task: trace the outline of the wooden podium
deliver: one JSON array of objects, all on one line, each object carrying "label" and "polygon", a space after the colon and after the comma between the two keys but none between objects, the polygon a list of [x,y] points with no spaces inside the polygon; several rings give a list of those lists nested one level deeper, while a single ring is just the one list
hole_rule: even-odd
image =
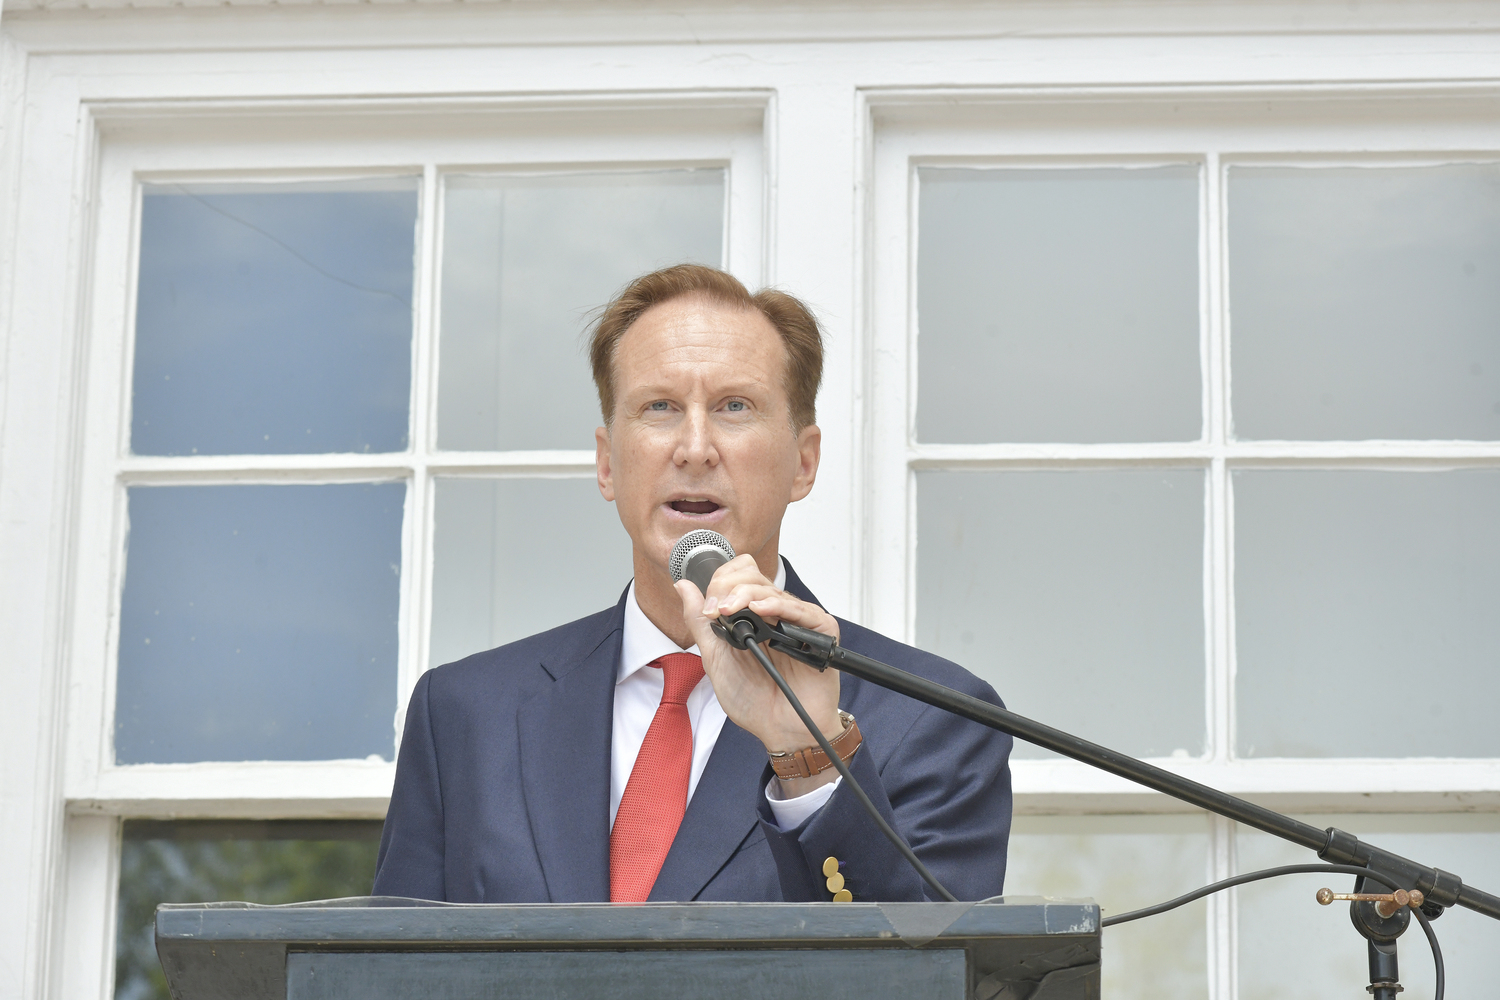
[{"label": "wooden podium", "polygon": [[156,914],[156,945],[175,1000],[563,1000],[568,997],[595,1000],[869,1000],[1098,1000],[1100,987],[1100,913],[1093,901],[1014,896],[996,903],[941,903],[450,905],[374,897],[279,906],[232,903],[161,905]]}]

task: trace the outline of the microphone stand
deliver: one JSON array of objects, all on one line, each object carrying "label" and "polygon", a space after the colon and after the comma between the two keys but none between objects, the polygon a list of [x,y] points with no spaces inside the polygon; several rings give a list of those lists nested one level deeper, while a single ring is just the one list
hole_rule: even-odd
[{"label": "microphone stand", "polygon": [[[744,611],[714,623],[715,632],[739,648],[761,643],[820,670],[832,666],[845,673],[1082,762],[1313,851],[1325,862],[1363,867],[1380,874],[1396,888],[1423,892],[1422,913],[1431,920],[1455,904],[1500,921],[1500,897],[1465,884],[1459,876],[1419,863],[1366,843],[1335,827],[1322,830],[1288,816],[1035,721],[953,689],[839,646],[833,637],[786,623],[771,627],[752,614]],[[1390,915],[1388,902],[1354,901],[1350,918],[1367,941],[1374,1000],[1397,1000],[1395,939],[1408,925],[1412,913],[1403,905]],[[1368,880],[1362,877],[1355,888],[1362,893]]]}]

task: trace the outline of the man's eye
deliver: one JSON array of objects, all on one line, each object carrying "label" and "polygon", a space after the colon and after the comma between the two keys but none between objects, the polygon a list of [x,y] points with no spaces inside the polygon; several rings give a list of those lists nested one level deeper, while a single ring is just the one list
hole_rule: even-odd
[{"label": "man's eye", "polygon": [[726,407],[729,411],[734,412],[742,411],[747,407],[743,400],[732,400],[727,403]]},{"label": "man's eye", "polygon": [[665,401],[656,401],[649,404],[649,409],[656,411],[664,411],[668,409],[669,404]]}]

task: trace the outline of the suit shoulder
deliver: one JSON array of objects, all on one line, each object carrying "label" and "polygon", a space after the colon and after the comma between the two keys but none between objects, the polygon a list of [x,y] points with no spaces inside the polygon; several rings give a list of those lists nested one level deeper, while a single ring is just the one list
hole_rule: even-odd
[{"label": "suit shoulder", "polygon": [[617,606],[551,629],[433,668],[424,677],[434,695],[461,693],[471,690],[477,685],[490,686],[498,683],[509,688],[513,682],[543,670],[546,662],[569,663],[584,659],[621,627],[621,609]]},{"label": "suit shoulder", "polygon": [[894,640],[870,629],[839,619],[841,645],[856,652],[1002,707],[1003,703],[992,686],[965,668],[940,656]]}]

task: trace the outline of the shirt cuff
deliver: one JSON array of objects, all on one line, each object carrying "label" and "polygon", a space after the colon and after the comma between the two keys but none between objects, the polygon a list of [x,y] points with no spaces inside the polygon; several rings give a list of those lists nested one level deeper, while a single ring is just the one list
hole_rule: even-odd
[{"label": "shirt cuff", "polygon": [[765,797],[781,832],[791,832],[805,824],[831,797],[842,781],[841,775],[832,782],[820,786],[800,796],[789,798],[782,798],[779,778],[772,777],[765,788]]}]

